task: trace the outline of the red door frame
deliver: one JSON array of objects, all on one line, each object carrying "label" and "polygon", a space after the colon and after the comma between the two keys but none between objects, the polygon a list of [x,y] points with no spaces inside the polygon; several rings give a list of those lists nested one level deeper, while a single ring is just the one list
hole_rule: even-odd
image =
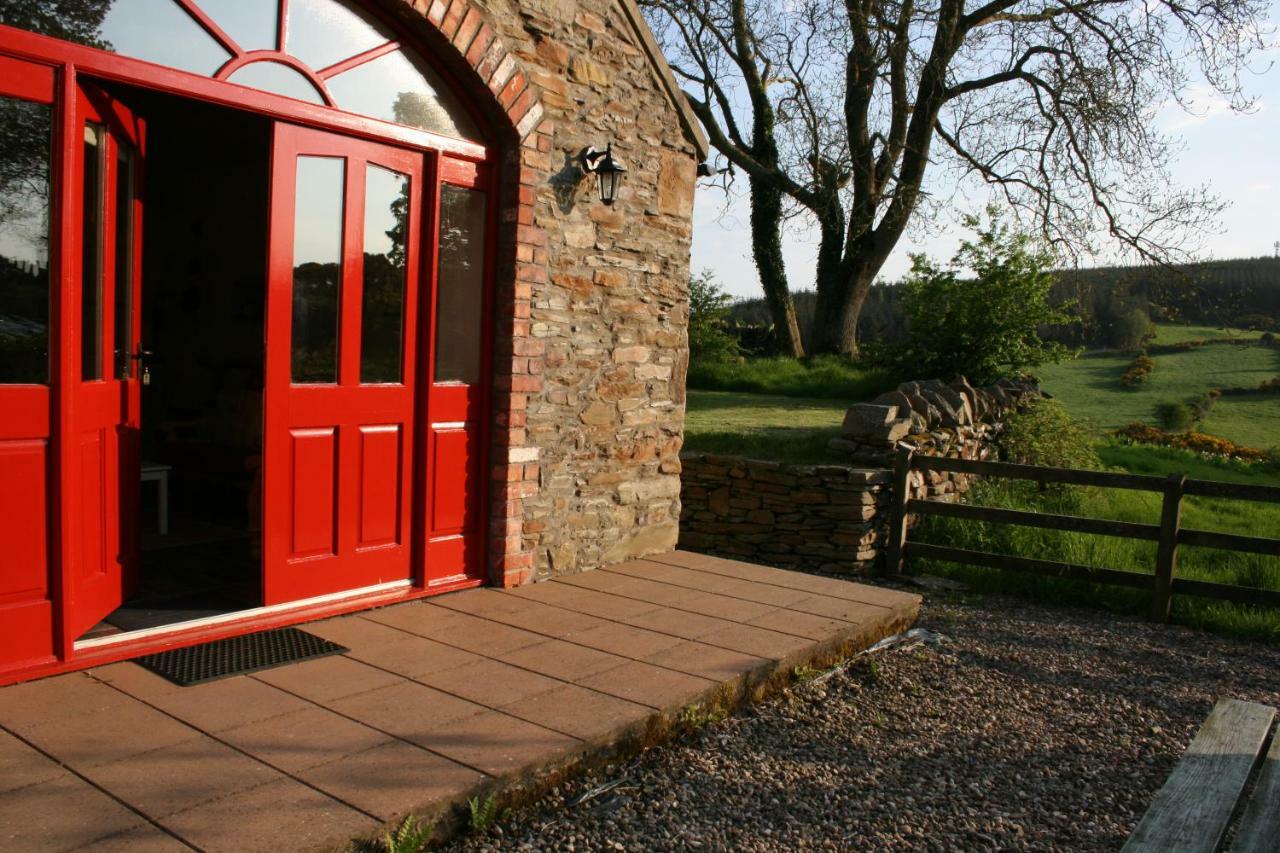
[{"label": "red door frame", "polygon": [[[276,124],[273,140],[267,288],[264,453],[263,604],[270,605],[412,578],[413,483],[414,437],[419,295],[432,293],[419,261],[428,184],[426,154],[283,123]],[[336,339],[336,383],[295,383],[291,377],[296,170],[302,156],[338,160],[344,164],[341,214],[339,304]],[[411,203],[406,228],[401,350],[402,377],[399,383],[362,382],[362,309],[367,166],[379,166],[408,177]],[[395,456],[396,475],[390,482],[382,476],[388,451]],[[379,527],[375,540],[367,540],[366,522]],[[299,538],[318,546],[298,553]],[[298,464],[301,448],[307,448],[308,466]]]},{"label": "red door frame", "polygon": [[[79,373],[71,384],[62,386],[62,395],[74,399],[74,430],[64,441],[73,456],[70,466],[62,470],[61,487],[71,506],[80,508],[79,523],[73,528],[77,557],[70,562],[76,574],[66,577],[63,626],[67,641],[79,636],[124,602],[136,581],[138,540],[134,526],[119,524],[120,519],[136,517],[141,384],[133,356],[139,348],[141,298],[141,168],[145,153],[145,129],[128,108],[86,80],[77,83],[73,126],[66,135],[73,168],[65,175],[73,196],[65,217],[74,224],[83,222],[85,167],[83,148],[84,130],[90,123],[105,131],[99,143],[99,229],[97,345],[98,376],[87,380]],[[64,359],[77,374],[85,338],[80,324],[83,294],[83,230],[79,229],[63,257],[65,271],[61,296],[82,339],[64,338],[56,342]],[[122,235],[131,241],[128,251],[129,319],[124,342],[116,340],[117,249]],[[126,145],[134,160],[127,225],[118,221],[118,150]],[[85,482],[84,437],[94,432],[99,458],[98,482]],[[91,492],[98,489],[97,524],[102,525],[97,542],[91,542],[85,516],[95,508]],[[129,370],[123,378],[117,374],[121,347]],[[89,576],[88,556],[94,551],[99,570]]]},{"label": "red door frame", "polygon": [[[75,181],[67,180],[82,143],[75,133],[77,76],[124,83],[387,144],[395,144],[427,152],[441,163],[471,164],[479,175],[487,175],[502,151],[498,148],[341,111],[0,25],[0,60],[10,57],[50,68],[54,76],[54,136],[51,163],[50,331],[61,343],[50,343],[50,388],[32,393],[46,395],[51,412],[48,532],[49,596],[52,600],[52,656],[36,658],[0,672],[0,685],[129,658],[147,650],[190,645],[261,629],[310,620],[481,584],[484,579],[468,575],[428,589],[423,561],[414,559],[412,588],[402,591],[373,592],[339,600],[304,602],[287,612],[245,613],[243,618],[166,632],[128,642],[77,650],[66,599],[78,561],[67,532],[76,528],[73,496],[67,493],[68,474],[75,464],[74,447],[59,437],[73,435],[77,422],[76,395],[64,391],[79,381],[80,361],[65,354],[80,351],[78,281],[63,260],[80,249]],[[484,393],[479,492],[482,549],[488,549],[488,461],[493,369],[494,299],[497,193],[490,188],[483,338]],[[431,232],[428,276],[432,311],[419,310],[419,366],[425,382],[434,353],[434,337],[424,323],[434,324],[436,212],[434,203],[422,218]],[[422,497],[414,497],[414,538],[422,523]],[[437,193],[442,168],[433,169]],[[410,38],[401,42],[416,47]]]}]

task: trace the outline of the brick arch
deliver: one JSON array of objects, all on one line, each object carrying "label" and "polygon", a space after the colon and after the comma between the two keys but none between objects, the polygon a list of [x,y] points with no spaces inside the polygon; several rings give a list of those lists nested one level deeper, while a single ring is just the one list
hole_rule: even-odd
[{"label": "brick arch", "polygon": [[[454,75],[475,104],[487,113],[501,131],[514,134],[517,141],[522,142],[538,129],[545,116],[539,91],[489,19],[489,14],[477,4],[468,0],[375,0],[379,5],[407,26]],[[484,98],[486,90],[492,99]]]},{"label": "brick arch", "polygon": [[524,501],[538,495],[538,449],[530,446],[525,431],[528,399],[543,390],[545,344],[530,335],[531,291],[548,280],[548,238],[535,215],[536,192],[551,176],[551,154],[554,123],[546,114],[538,90],[481,6],[468,0],[376,0],[450,70],[465,96],[487,113],[498,135],[494,165],[499,202],[493,323],[494,330],[488,494],[488,571],[491,584],[508,588],[533,580],[534,552],[523,536]]}]

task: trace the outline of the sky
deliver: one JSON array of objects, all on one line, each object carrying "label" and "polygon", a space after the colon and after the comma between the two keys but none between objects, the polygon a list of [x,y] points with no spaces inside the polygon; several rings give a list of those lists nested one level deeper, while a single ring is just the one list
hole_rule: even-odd
[{"label": "sky", "polygon": [[[1274,243],[1280,240],[1280,49],[1271,50],[1268,58],[1253,63],[1258,73],[1245,77],[1244,88],[1258,99],[1251,114],[1234,113],[1202,85],[1191,88],[1194,110],[1188,114],[1173,104],[1161,110],[1156,117],[1157,127],[1181,138],[1186,147],[1174,165],[1174,178],[1185,185],[1205,184],[1231,205],[1220,218],[1220,233],[1205,236],[1203,258],[1225,258],[1274,254]],[[725,291],[737,297],[757,297],[762,294],[751,257],[746,177],[739,172],[732,196],[703,181],[695,197],[692,271],[712,270]],[[918,233],[907,231],[881,273],[882,280],[892,281],[904,275],[910,267],[909,253],[924,251],[939,260],[949,259],[962,234],[955,226],[947,226]],[[784,235],[784,254],[792,290],[812,288],[817,243],[815,232],[807,223],[797,222]],[[1280,0],[1274,0],[1271,21],[1280,23]],[[986,203],[986,196],[973,199],[975,213]]]}]

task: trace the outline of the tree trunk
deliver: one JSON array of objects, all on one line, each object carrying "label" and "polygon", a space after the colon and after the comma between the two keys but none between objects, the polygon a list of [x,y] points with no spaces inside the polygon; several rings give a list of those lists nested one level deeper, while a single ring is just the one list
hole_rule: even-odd
[{"label": "tree trunk", "polygon": [[786,277],[780,236],[783,211],[783,198],[780,190],[754,178],[750,182],[751,226],[753,257],[774,325],[776,344],[781,354],[797,358],[804,357],[804,348],[796,317],[795,308]]},{"label": "tree trunk", "polygon": [[856,357],[859,352],[857,330],[858,320],[870,286],[874,278],[874,273],[866,272],[860,274],[844,275],[838,270],[832,273],[833,280],[826,282],[819,278],[811,347],[811,353],[839,354]]}]

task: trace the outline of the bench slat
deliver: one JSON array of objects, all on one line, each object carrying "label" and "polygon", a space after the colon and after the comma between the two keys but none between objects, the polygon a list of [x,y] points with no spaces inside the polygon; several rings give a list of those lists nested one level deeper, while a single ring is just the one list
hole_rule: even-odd
[{"label": "bench slat", "polygon": [[1227,699],[1218,702],[1123,848],[1131,853],[1146,851],[1153,853],[1200,853],[1216,849],[1227,826],[1276,713],[1274,708],[1254,703]]},{"label": "bench slat", "polygon": [[1280,848],[1280,731],[1273,739],[1253,792],[1246,806],[1232,849],[1233,853],[1273,853]]}]

